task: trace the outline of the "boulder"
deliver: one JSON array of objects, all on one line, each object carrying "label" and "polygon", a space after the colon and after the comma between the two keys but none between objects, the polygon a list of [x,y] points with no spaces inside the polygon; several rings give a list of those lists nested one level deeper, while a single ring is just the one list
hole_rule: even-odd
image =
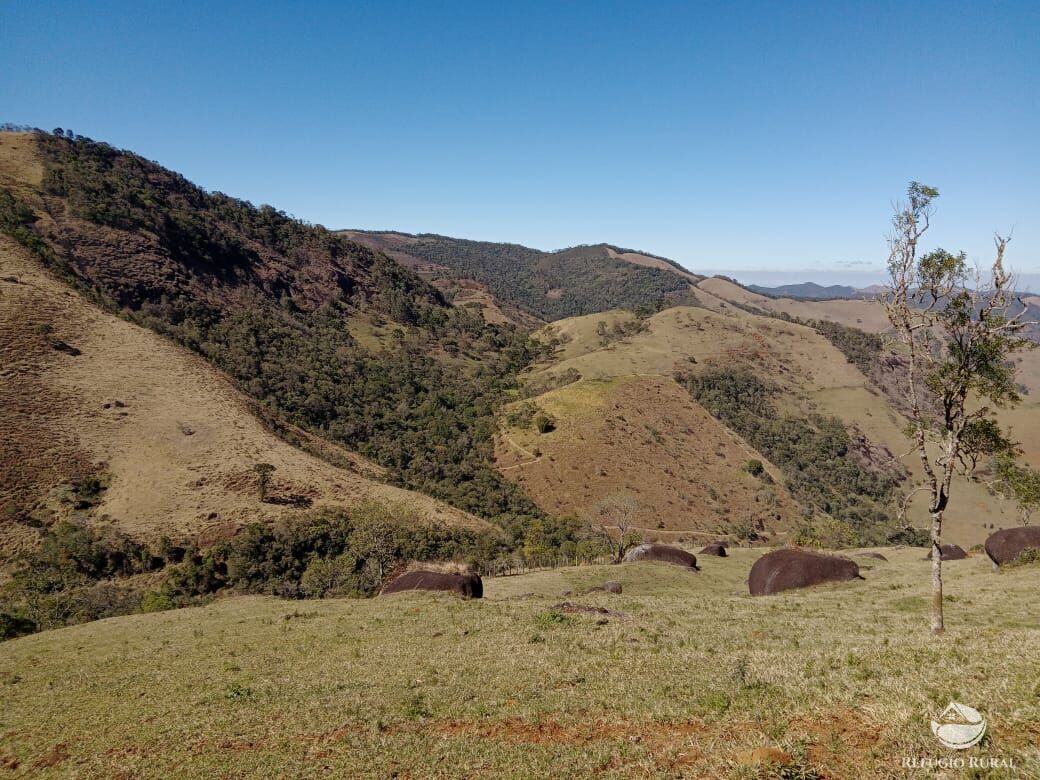
[{"label": "boulder", "polygon": [[407,571],[389,582],[380,591],[381,596],[399,592],[415,590],[434,591],[450,591],[467,598],[481,598],[483,594],[482,580],[477,574],[454,573],[420,569]]},{"label": "boulder", "polygon": [[728,557],[727,548],[725,542],[716,541],[707,545],[699,551],[699,554],[710,555],[720,557]]},{"label": "boulder", "polygon": [[629,550],[623,559],[623,563],[631,563],[641,561],[660,561],[698,570],[696,558],[693,554],[679,548],[661,544],[648,544],[639,545]]},{"label": "boulder", "polygon": [[889,560],[882,554],[875,552],[866,552],[864,553],[860,553],[855,557],[868,558],[883,561]]},{"label": "boulder", "polygon": [[1024,526],[1000,530],[990,535],[985,541],[984,548],[987,555],[995,565],[999,566],[1013,561],[1027,550],[1040,550],[1040,526]]},{"label": "boulder", "polygon": [[[940,547],[942,561],[968,559],[968,554],[962,548],[954,544],[942,544]],[[932,552],[930,549],[924,560],[931,560],[932,556]]]},{"label": "boulder", "polygon": [[750,592],[753,596],[770,595],[781,591],[812,586],[832,582],[843,582],[861,578],[858,565],[848,558],[796,548],[785,548],[768,553],[757,560],[752,567],[748,581]]}]

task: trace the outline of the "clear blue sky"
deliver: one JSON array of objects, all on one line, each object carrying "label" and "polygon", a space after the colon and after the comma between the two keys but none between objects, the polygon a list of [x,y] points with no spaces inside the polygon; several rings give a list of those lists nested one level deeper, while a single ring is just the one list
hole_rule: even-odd
[{"label": "clear blue sky", "polygon": [[0,120],[65,128],[139,152],[207,187],[276,207],[330,227],[388,228],[521,243],[547,249],[601,240],[670,256],[694,270],[784,270],[849,271],[880,268],[891,201],[915,178],[943,191],[934,241],[985,260],[993,230],[1016,230],[1010,257],[1020,270],[1040,270],[1040,2],[746,3],[394,3],[76,2],[6,0],[0,4]]}]

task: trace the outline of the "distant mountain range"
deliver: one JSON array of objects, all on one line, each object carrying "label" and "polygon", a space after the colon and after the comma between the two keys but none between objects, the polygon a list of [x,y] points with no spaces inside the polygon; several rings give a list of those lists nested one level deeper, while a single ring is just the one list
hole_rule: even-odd
[{"label": "distant mountain range", "polygon": [[746,287],[757,293],[773,297],[783,297],[813,299],[865,299],[874,297],[884,288],[880,285],[873,285],[869,287],[859,288],[842,285],[834,285],[824,286],[811,281],[797,284],[790,284],[773,287],[760,286],[751,284]]}]

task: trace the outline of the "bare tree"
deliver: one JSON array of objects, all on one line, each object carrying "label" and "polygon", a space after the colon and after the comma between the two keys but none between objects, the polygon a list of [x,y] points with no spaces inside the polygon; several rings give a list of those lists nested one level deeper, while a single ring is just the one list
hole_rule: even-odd
[{"label": "bare tree", "polygon": [[938,633],[944,631],[941,556],[942,522],[949,503],[953,476],[977,464],[978,447],[1000,453],[1014,448],[993,423],[990,404],[998,407],[1016,403],[1015,366],[1009,359],[1014,352],[1035,345],[1023,336],[1025,307],[1014,293],[1013,280],[1003,266],[1008,237],[995,236],[995,258],[985,278],[978,269],[969,269],[964,252],[954,255],[942,249],[921,253],[919,243],[930,225],[938,190],[913,181],[908,190],[908,201],[895,207],[888,265],[891,282],[882,299],[889,319],[909,357],[905,388],[911,418],[909,430],[924,471],[924,483],[916,489],[929,495],[932,589],[931,631]]},{"label": "bare tree", "polygon": [[[607,497],[596,504],[594,511],[595,517],[600,529],[610,546],[614,562],[620,563],[628,549],[639,542],[640,537],[636,529],[636,522],[644,510],[641,504],[628,494],[616,494]],[[617,529],[617,539],[611,534],[611,529]]]}]

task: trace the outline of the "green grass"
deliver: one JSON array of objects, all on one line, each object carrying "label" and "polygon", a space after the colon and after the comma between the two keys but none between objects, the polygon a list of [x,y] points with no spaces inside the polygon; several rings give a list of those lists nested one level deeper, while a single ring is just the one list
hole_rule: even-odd
[{"label": "green grass", "polygon": [[[1036,570],[1028,566],[995,574],[982,557],[946,564],[948,633],[935,639],[925,631],[929,565],[918,549],[885,551],[892,561],[864,571],[868,580],[763,598],[749,598],[744,581],[757,551],[739,550],[727,559],[704,558],[700,574],[661,564],[565,569],[486,581],[486,599],[468,602],[444,595],[404,594],[383,599],[290,602],[254,597],[226,599],[205,607],[112,619],[35,635],[0,644],[0,767],[18,765],[12,776],[147,777],[391,776],[412,777],[592,777],[900,777],[903,755],[947,756],[929,732],[928,720],[952,698],[979,708],[992,724],[986,742],[965,754],[1015,758],[1019,777],[1040,776],[1040,685],[1037,674],[1040,629],[1035,618]],[[759,747],[778,747],[793,758],[786,767],[741,763],[741,754]],[[569,601],[608,607],[621,616],[573,615],[552,609],[570,589]],[[621,581],[622,595],[579,592],[606,579]]]}]

